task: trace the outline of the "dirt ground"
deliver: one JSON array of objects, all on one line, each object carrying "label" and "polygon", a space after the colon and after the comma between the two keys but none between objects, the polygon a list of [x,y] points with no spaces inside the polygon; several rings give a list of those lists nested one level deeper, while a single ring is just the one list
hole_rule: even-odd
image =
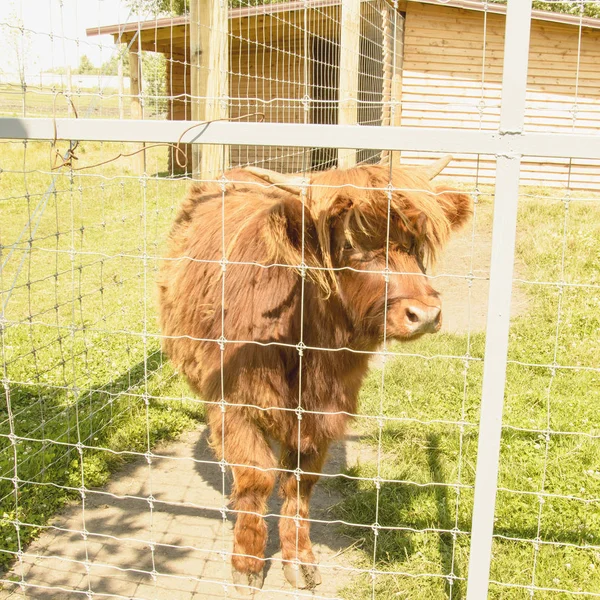
[{"label": "dirt ground", "polygon": [[[153,459],[150,467],[144,458],[130,464],[117,473],[104,489],[88,493],[83,512],[81,502],[64,510],[28,549],[21,566],[17,565],[7,576],[25,581],[33,587],[11,586],[0,591],[0,598],[82,598],[89,589],[97,597],[184,600],[238,597],[231,583],[229,562],[221,552],[232,548],[232,519],[223,520],[220,509],[224,505],[223,478],[219,466],[202,461],[213,461],[206,443],[206,430],[201,428],[184,436],[178,441],[155,451],[163,457]],[[350,539],[341,536],[335,523],[314,523],[312,536],[321,565],[323,584],[313,593],[293,590],[284,579],[278,546],[277,518],[267,517],[270,532],[264,588],[256,599],[303,598],[336,598],[352,577],[352,549]],[[472,285],[470,308],[468,312],[468,280],[439,276],[433,284],[442,294],[445,332],[481,331],[485,329],[488,285],[486,280],[475,280]],[[439,274],[466,275],[470,271],[471,233],[467,231],[453,240],[444,258],[435,271]],[[355,435],[333,447],[325,472],[336,473],[360,460],[372,458]],[[327,521],[329,508],[341,500],[328,486],[320,484],[316,488],[311,513],[313,519]],[[482,235],[476,235],[473,275],[488,277],[490,240]],[[526,304],[523,294],[514,290],[513,316],[525,310]],[[274,496],[269,509],[275,515],[279,511],[278,501]],[[147,498],[151,495],[154,499],[152,512]],[[86,555],[90,569],[86,573]],[[88,531],[86,541],[81,532]]]},{"label": "dirt ground", "polygon": [[[472,241],[472,231],[468,227],[461,234],[452,238],[446,251],[442,256],[432,275],[437,275],[432,282],[433,287],[441,293],[442,299],[443,321],[442,331],[454,333],[466,333],[469,329],[473,332],[484,331],[486,326],[488,294],[488,282],[491,251],[491,237],[486,233],[476,233]],[[527,307],[527,299],[522,290],[513,285],[511,313],[512,318],[524,313]],[[469,300],[469,280],[464,277],[470,272],[472,254],[473,256],[472,272],[474,277],[471,288],[471,295]],[[463,278],[445,276],[447,275],[462,276]],[[517,263],[516,272],[520,269]],[[475,252],[471,252],[474,246]]]}]

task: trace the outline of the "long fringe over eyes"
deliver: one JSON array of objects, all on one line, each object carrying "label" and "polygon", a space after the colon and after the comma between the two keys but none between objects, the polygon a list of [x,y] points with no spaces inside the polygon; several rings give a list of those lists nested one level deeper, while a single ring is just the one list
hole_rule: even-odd
[{"label": "long fringe over eyes", "polygon": [[[422,251],[429,265],[434,264],[439,253],[448,240],[453,225],[448,216],[452,211],[451,201],[432,190],[430,182],[412,168],[396,168],[391,171],[391,183],[389,167],[375,165],[347,170],[334,170],[313,175],[308,195],[308,207],[317,224],[317,232],[326,267],[332,268],[331,229],[331,220],[344,213],[344,231],[349,242],[356,246],[358,234],[381,237],[382,228],[390,217],[390,241],[394,242],[393,235],[399,231],[412,238],[416,248]],[[331,284],[336,287],[335,277],[331,274]]]}]

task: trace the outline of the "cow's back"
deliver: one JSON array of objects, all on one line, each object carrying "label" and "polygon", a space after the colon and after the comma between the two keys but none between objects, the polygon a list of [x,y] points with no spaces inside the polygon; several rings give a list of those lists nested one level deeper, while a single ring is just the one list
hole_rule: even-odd
[{"label": "cow's back", "polygon": [[[272,341],[290,341],[297,337],[297,302],[295,289],[299,281],[298,273],[287,267],[271,266],[264,231],[267,213],[285,192],[242,183],[230,185],[223,191],[218,184],[192,189],[182,205],[171,232],[167,253],[162,263],[158,282],[160,321],[163,350],[196,390],[208,399],[217,399],[222,394],[221,367],[221,345],[228,373],[250,372],[258,369],[279,379],[283,376],[281,351],[263,346]],[[226,383],[231,388],[236,382],[230,377]],[[259,342],[254,345],[234,342]]]}]

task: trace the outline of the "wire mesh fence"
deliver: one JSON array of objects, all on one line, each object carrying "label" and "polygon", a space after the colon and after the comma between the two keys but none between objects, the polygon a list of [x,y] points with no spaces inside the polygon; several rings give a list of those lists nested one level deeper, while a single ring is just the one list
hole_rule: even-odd
[{"label": "wire mesh fence", "polygon": [[[587,137],[600,127],[597,57],[599,2],[545,3],[566,12],[533,12],[526,90],[520,112],[526,133],[554,132],[539,153],[521,152],[514,271],[510,241],[497,232],[510,211],[501,174],[512,154],[488,141],[478,150],[459,144],[471,132],[493,132],[501,126],[503,76],[505,5],[489,2],[307,2],[220,5],[228,25],[208,26],[198,3],[43,2],[35,9],[25,0],[0,9],[0,23],[15,72],[0,83],[0,108],[13,135],[2,134],[0,158],[0,285],[3,404],[0,410],[0,561],[4,593],[32,597],[235,597],[244,590],[258,597],[479,598],[468,565],[479,567],[490,598],[600,597],[598,376],[600,372],[598,151]],[[442,331],[407,342],[413,331],[397,331],[398,306],[420,286],[435,288],[443,297]],[[501,426],[480,418],[497,332],[508,335]],[[203,125],[185,134],[186,126],[213,119],[270,122],[280,143],[268,145],[238,129],[231,139],[202,145]],[[481,471],[499,469],[493,531],[472,515]],[[442,127],[438,143],[385,145],[385,131],[394,125],[419,129]],[[511,323],[487,314],[489,279],[512,287]],[[440,251],[458,214],[435,217],[440,207],[470,196],[473,215]],[[171,122],[169,138],[136,137],[130,119]],[[450,146],[460,149],[436,182],[419,173]],[[337,143],[328,126],[363,125],[350,144]],[[476,536],[492,543],[489,579],[484,553],[469,553]],[[323,126],[307,145],[289,124]],[[217,40],[227,57],[198,58],[198,49]],[[63,120],[80,120],[77,140],[62,139]],[[480,444],[499,433],[500,457],[482,452]],[[49,135],[30,133],[28,116],[48,125]],[[579,137],[581,149],[568,156],[565,133]],[[107,135],[85,133],[98,116]],[[176,285],[188,277],[195,282],[191,293]],[[268,500],[277,478],[281,497]],[[510,270],[494,275],[494,259]],[[216,72],[201,60],[216,60]]]}]

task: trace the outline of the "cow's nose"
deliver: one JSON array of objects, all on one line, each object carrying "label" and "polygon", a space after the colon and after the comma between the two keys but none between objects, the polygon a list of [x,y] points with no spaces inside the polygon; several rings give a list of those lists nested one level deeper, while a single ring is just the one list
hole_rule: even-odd
[{"label": "cow's nose", "polygon": [[405,309],[405,326],[408,331],[413,334],[422,333],[435,333],[441,328],[441,304],[437,298],[432,298],[424,302],[411,302]]}]

